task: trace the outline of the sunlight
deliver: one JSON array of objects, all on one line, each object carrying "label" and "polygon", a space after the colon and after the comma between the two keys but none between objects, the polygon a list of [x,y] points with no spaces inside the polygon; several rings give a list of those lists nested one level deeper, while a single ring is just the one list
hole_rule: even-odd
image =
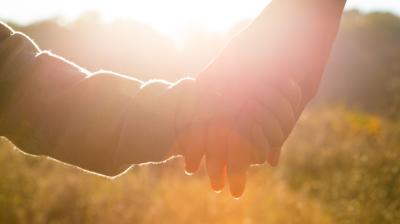
[{"label": "sunlight", "polygon": [[271,0],[242,0],[238,1],[220,0],[216,1],[210,0],[196,1],[198,0],[170,0],[166,1],[160,0],[88,0],[84,1],[76,0],[63,1],[43,0],[18,0],[7,3],[7,7],[0,8],[0,19],[13,21],[22,24],[29,24],[36,21],[51,18],[57,18],[67,22],[76,19],[83,13],[87,11],[97,11],[101,13],[105,20],[110,21],[120,18],[126,18],[135,20],[150,25],[157,30],[169,35],[177,36],[178,30],[193,25],[200,26],[210,31],[223,32],[227,30],[234,24],[242,20],[254,18]]},{"label": "sunlight", "polygon": [[100,11],[107,20],[111,20],[122,17],[127,18],[131,18],[149,24],[158,30],[167,34],[175,36],[180,28],[194,24],[204,27],[211,31],[219,32],[223,32],[229,29],[232,25],[241,20],[248,19],[256,16],[271,0],[253,0],[250,4],[245,1],[233,1],[223,0],[219,1],[205,0],[201,1],[187,0],[176,0],[162,1],[156,0],[138,1],[120,0],[118,1],[102,1],[96,4],[96,10]]},{"label": "sunlight", "polygon": [[[115,0],[87,0],[83,1],[79,0],[58,1],[50,0],[16,0],[7,2],[7,7],[0,7],[0,20],[10,21],[25,25],[41,20],[52,18],[59,18],[65,21],[70,21],[77,18],[86,11],[100,11],[106,20],[110,21],[121,17],[134,19],[150,25],[156,29],[169,35],[176,36],[178,35],[177,31],[183,27],[193,24],[207,28],[211,31],[224,32],[234,24],[242,20],[254,18],[271,0],[239,0],[235,1],[223,0],[214,1],[212,0],[205,0],[201,1],[195,0]],[[353,0],[348,2],[347,9],[360,9],[364,11],[379,10],[389,11],[399,13],[400,11],[400,4],[398,0],[383,0],[379,1],[367,0]]]}]

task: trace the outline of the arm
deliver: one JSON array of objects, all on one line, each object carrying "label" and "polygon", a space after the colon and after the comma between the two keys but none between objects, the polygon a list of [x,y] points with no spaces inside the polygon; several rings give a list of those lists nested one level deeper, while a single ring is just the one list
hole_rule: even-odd
[{"label": "arm", "polygon": [[[295,122],[308,102],[315,96],[337,33],[343,9],[346,1],[342,0],[275,0],[258,16],[256,20],[234,38],[220,54],[199,76],[199,83],[221,93],[227,103],[226,108],[231,108],[231,117],[237,116],[237,111],[250,99],[259,99],[262,103],[270,105],[270,109],[278,119],[281,125],[282,133],[270,139],[271,145],[280,147],[293,128]],[[301,90],[299,94],[295,91],[286,91],[289,82]],[[293,111],[288,110],[288,103],[283,101],[289,101]],[[265,129],[271,129],[271,125],[266,125]],[[279,133],[272,129],[269,133]],[[296,104],[299,97],[300,103]],[[281,103],[277,103],[278,98]]]},{"label": "arm", "polygon": [[176,130],[180,128],[175,121],[179,120],[182,127],[186,125],[186,121],[178,116],[183,108],[182,99],[194,96],[194,79],[185,79],[175,83],[170,83],[163,81],[153,81],[145,83],[139,80],[107,72],[91,73],[55,55],[42,51],[26,36],[11,29],[0,22],[0,135],[7,137],[19,148],[28,154],[48,156],[69,164],[76,165],[87,170],[110,176],[117,175],[127,169],[130,165],[151,162],[158,162],[167,159],[175,149],[177,136]]},{"label": "arm", "polygon": [[272,48],[269,50],[275,53],[275,57],[279,57],[278,52],[283,55],[280,59],[285,61],[280,63],[287,67],[281,75],[291,75],[294,80],[302,87],[304,104],[305,104],[317,93],[319,84],[329,57],[334,41],[335,41],[346,0],[299,0],[295,1],[291,0],[274,0],[269,7],[267,7],[253,23],[250,28],[250,32],[266,37],[272,44],[268,45]]},{"label": "arm", "polygon": [[[224,175],[223,170],[226,166],[232,194],[240,196],[243,191],[247,167],[252,163],[264,163],[266,158],[271,165],[277,165],[280,153],[280,149],[291,132],[298,118],[306,105],[315,96],[337,32],[342,12],[346,1],[342,0],[275,0],[259,15],[256,20],[234,38],[220,54],[199,76],[199,83],[221,94],[224,99],[224,116],[221,120],[228,120],[228,126],[233,125],[235,130],[231,141],[220,145],[228,145],[228,161],[219,160],[212,162],[209,170],[217,170],[210,175],[211,182],[216,182],[219,187]],[[225,152],[221,153],[219,147],[205,150],[215,155],[206,155],[206,158],[226,158]],[[211,132],[219,132],[211,128]],[[217,146],[218,144],[207,144]]]}]

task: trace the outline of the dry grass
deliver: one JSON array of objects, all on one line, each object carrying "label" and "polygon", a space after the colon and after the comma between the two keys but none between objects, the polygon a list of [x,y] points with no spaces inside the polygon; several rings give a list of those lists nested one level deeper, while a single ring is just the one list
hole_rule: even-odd
[{"label": "dry grass", "polygon": [[127,175],[113,181],[85,173],[72,167],[63,166],[44,158],[34,158],[23,156],[13,148],[11,144],[3,140],[0,149],[0,223],[195,223],[263,223],[280,224],[368,223],[395,223],[400,217],[400,173],[399,152],[400,143],[398,122],[389,122],[384,119],[366,114],[348,111],[342,108],[330,108],[306,113],[286,147],[281,167],[275,169],[265,166],[251,168],[247,192],[240,200],[232,199],[227,192],[216,194],[210,190],[204,171],[192,177],[184,175],[181,161],[177,160],[161,166],[133,168]]}]

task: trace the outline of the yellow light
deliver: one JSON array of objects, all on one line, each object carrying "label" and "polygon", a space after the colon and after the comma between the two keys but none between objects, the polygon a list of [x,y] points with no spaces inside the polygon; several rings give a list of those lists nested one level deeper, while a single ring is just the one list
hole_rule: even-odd
[{"label": "yellow light", "polygon": [[226,0],[204,0],[200,1],[196,0],[136,0],[132,1],[126,0],[115,0],[113,1],[100,1],[92,2],[96,5],[93,8],[101,12],[107,20],[111,20],[122,17],[134,19],[150,25],[160,31],[169,35],[176,36],[178,30],[191,24],[202,26],[211,31],[222,32],[226,31],[234,24],[242,20],[251,18],[257,15],[271,0],[242,0],[238,1]]}]

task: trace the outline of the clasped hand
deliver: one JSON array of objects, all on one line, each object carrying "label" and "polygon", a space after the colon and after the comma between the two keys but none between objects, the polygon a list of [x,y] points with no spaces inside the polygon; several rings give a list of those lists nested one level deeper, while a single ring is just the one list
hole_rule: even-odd
[{"label": "clasped hand", "polygon": [[267,161],[272,166],[277,166],[282,146],[292,130],[303,107],[301,87],[291,77],[280,64],[275,61],[269,61],[266,54],[256,54],[258,58],[264,58],[263,61],[253,59],[254,51],[259,51],[255,45],[251,50],[248,40],[243,40],[242,35],[233,40],[214,62],[201,73],[196,82],[196,93],[197,99],[195,103],[188,99],[186,105],[192,102],[192,106],[187,106],[186,113],[195,115],[187,119],[191,119],[191,125],[179,133],[179,154],[185,156],[186,172],[191,174],[197,171],[203,156],[205,157],[205,162],[212,189],[218,192],[222,190],[227,179],[232,196],[237,198],[241,196],[245,187],[247,171],[251,165],[263,164]]}]

